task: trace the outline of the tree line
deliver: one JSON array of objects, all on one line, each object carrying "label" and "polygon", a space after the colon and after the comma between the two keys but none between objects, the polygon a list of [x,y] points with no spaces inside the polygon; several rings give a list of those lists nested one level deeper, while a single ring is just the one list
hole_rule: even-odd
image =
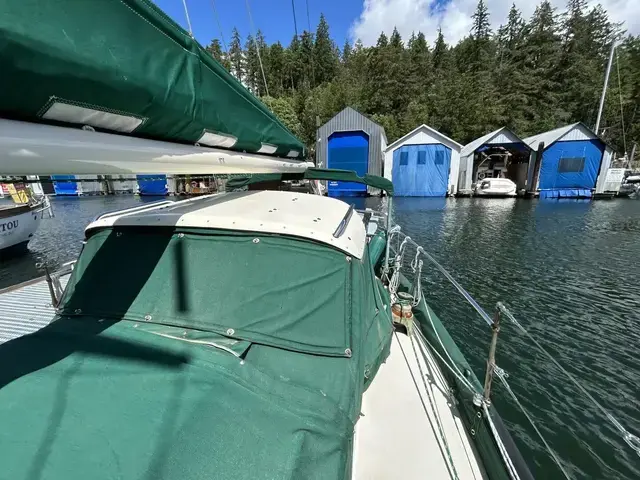
[{"label": "tree line", "polygon": [[613,23],[601,5],[589,8],[586,0],[568,0],[566,11],[559,12],[546,0],[539,4],[531,18],[524,18],[514,4],[503,24],[494,32],[490,27],[490,13],[483,0],[479,0],[469,34],[455,45],[449,44],[441,29],[432,45],[428,43],[422,31],[403,39],[396,28],[389,37],[381,32],[375,46],[367,47],[359,40],[352,44],[347,40],[340,49],[332,39],[326,19],[321,15],[316,31],[294,35],[288,47],[276,42],[269,45],[260,31],[244,40],[235,28],[226,52],[217,38],[206,49],[252,92],[258,96],[313,152],[316,128],[347,106],[351,106],[383,126],[390,143],[424,122],[463,144],[505,125],[523,137],[581,120],[591,128],[595,124],[607,61],[612,42],[618,41],[601,126],[601,134],[622,156],[640,136],[640,36],[626,35],[621,24]]}]

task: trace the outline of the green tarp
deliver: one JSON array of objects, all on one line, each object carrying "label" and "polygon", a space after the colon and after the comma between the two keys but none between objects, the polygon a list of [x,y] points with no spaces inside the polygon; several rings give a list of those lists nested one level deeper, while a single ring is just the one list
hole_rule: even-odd
[{"label": "green tarp", "polygon": [[[363,392],[388,354],[391,337],[390,308],[382,308],[385,292],[374,276],[368,249],[360,261],[326,246],[287,237],[184,230],[158,232],[155,240],[142,230],[127,228],[98,232],[87,239],[62,304],[63,315],[39,332],[0,345],[0,438],[3,478],[46,478],[50,480],[152,479],[191,480],[207,478],[236,479],[350,479],[354,426],[359,416]],[[350,352],[336,350],[348,344]]]},{"label": "green tarp", "polygon": [[292,151],[303,157],[304,146],[275,116],[189,35],[149,0],[0,0],[0,66],[0,116],[30,121],[46,121],[48,110],[55,102],[139,119],[141,123],[131,134],[139,137],[193,144],[207,131],[237,137],[237,143],[225,147],[238,151],[256,152],[265,144],[276,146],[275,155],[285,157]]},{"label": "green tarp", "polygon": [[[71,315],[78,311],[84,314],[187,327],[222,334],[232,331],[231,336],[299,351],[344,356],[346,349],[350,348],[351,311],[347,307],[351,264],[342,252],[310,242],[297,242],[270,235],[236,235],[227,232],[214,235],[209,231],[177,231],[159,228],[124,228],[100,231],[89,238],[67,288],[62,313]],[[118,262],[117,275],[105,275],[113,266],[114,261]]]},{"label": "green tarp", "polygon": [[379,176],[366,174],[362,177],[358,176],[356,172],[347,170],[315,168],[308,168],[304,172],[296,173],[286,173],[260,174],[232,177],[226,184],[228,189],[234,189],[264,182],[281,181],[306,180],[337,181],[353,182],[362,184],[383,190],[389,195],[393,195],[393,186],[392,182],[385,178]]}]

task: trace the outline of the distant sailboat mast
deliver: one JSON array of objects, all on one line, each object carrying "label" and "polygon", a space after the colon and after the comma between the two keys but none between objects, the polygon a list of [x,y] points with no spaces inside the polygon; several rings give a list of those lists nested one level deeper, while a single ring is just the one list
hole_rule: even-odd
[{"label": "distant sailboat mast", "polygon": [[608,87],[608,83],[612,65],[614,53],[616,46],[616,41],[613,41],[610,53],[607,67],[604,82],[597,118],[594,130],[597,136],[600,132],[599,131],[606,93]]}]

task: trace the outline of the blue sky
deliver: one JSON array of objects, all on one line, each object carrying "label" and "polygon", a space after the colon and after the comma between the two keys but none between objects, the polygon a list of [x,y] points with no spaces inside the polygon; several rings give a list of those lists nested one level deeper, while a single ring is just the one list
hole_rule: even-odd
[{"label": "blue sky", "polygon": [[[440,26],[448,43],[454,43],[469,34],[472,15],[479,0],[294,0],[299,34],[308,27],[306,7],[308,3],[311,28],[314,32],[321,12],[325,14],[330,27],[331,36],[341,48],[346,38],[361,38],[365,45],[374,45],[381,31],[390,34],[395,25],[404,39],[408,39],[412,32],[422,31],[429,42],[433,42]],[[268,43],[279,41],[287,46],[294,34],[291,0],[249,0],[255,28],[262,30]],[[212,6],[212,0],[186,0],[190,15],[195,37],[204,46],[208,45],[212,38],[221,37]],[[233,26],[237,27],[244,41],[251,31],[246,6],[246,0],[214,0],[220,19],[225,40],[229,42]],[[607,10],[612,20],[624,23],[629,33],[640,34],[640,0],[588,0],[589,6],[599,3]],[[491,26],[495,30],[506,20],[509,9],[513,1],[527,20],[541,0],[484,0],[489,9]],[[185,28],[187,24],[184,12],[182,0],[154,0],[158,6]],[[565,8],[566,0],[549,0],[559,14]]]},{"label": "blue sky", "polygon": [[[291,0],[250,0],[251,15],[256,29],[261,29],[268,43],[279,41],[287,46],[294,35],[294,27]],[[362,0],[308,0],[311,27],[314,32],[322,12],[329,23],[331,35],[341,48],[352,23],[361,13],[363,5]],[[211,0],[186,0],[195,38],[204,46],[208,45],[212,38],[220,38],[220,34],[214,13]],[[244,41],[251,30],[245,0],[216,0],[215,4],[223,31],[224,39],[229,43],[233,26],[237,27]],[[155,0],[155,4],[187,30],[187,25],[182,0]],[[306,0],[295,0],[296,16],[299,33],[308,28],[306,4]]]}]

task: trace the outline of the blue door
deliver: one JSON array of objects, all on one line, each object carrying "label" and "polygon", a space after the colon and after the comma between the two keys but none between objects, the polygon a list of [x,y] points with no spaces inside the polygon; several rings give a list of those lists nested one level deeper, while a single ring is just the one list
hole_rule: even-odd
[{"label": "blue door", "polygon": [[600,140],[595,139],[591,140],[567,141],[556,142],[544,151],[539,176],[539,188],[541,192],[541,197],[574,197],[591,196],[591,190],[595,187],[605,147]]},{"label": "blue door", "polygon": [[[369,136],[361,131],[352,131],[350,132],[336,132],[331,135],[328,140],[328,168],[341,169],[355,171],[360,177],[368,172]],[[352,182],[340,182],[328,181],[328,192],[329,196],[355,196],[366,195],[366,185]]]},{"label": "blue door", "polygon": [[53,180],[54,190],[56,195],[67,196],[78,196],[78,186],[77,182],[72,182],[68,181],[62,182],[57,182],[54,180],[71,180],[75,179],[75,175],[52,175],[51,178]]},{"label": "blue door", "polygon": [[167,190],[166,175],[136,175],[140,195],[163,196],[167,194]]},{"label": "blue door", "polygon": [[447,195],[451,156],[451,149],[441,144],[430,144],[426,145],[406,145],[394,150],[393,155],[392,180],[394,187],[394,195],[399,196],[430,197],[443,197]]}]

